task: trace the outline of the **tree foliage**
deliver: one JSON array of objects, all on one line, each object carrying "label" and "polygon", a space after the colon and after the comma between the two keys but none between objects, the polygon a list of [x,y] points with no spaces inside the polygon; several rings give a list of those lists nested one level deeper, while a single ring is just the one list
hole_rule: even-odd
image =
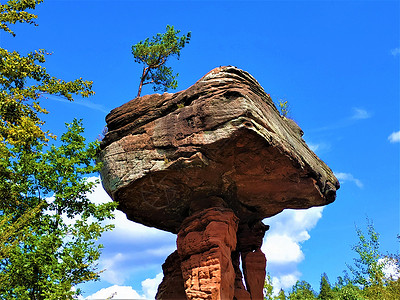
[{"label": "tree foliage", "polygon": [[[313,291],[310,284],[305,281],[299,281],[292,287],[287,298],[282,290],[278,295],[272,295],[271,287],[266,295],[265,299],[286,299],[307,300],[311,299],[332,300],[385,300],[400,299],[400,258],[399,253],[383,255],[379,249],[379,235],[375,230],[372,222],[368,221],[366,235],[361,229],[357,228],[358,243],[353,248],[357,255],[354,259],[354,265],[348,265],[351,274],[345,271],[344,277],[339,277],[336,283],[332,286],[329,282],[327,275],[324,273],[321,277],[320,286],[320,290],[318,295]],[[385,274],[385,268],[390,265],[396,276]],[[266,283],[266,287],[271,284],[270,278]]]},{"label": "tree foliage", "polygon": [[273,294],[273,289],[272,280],[270,274],[268,273],[265,280],[264,285],[264,299],[269,300],[270,300],[274,299]]},{"label": "tree foliage", "polygon": [[314,291],[312,289],[311,285],[305,281],[297,281],[295,285],[292,288],[292,289],[289,294],[288,299],[293,300],[311,300],[316,299]]},{"label": "tree foliage", "polygon": [[383,265],[378,261],[382,258],[379,249],[379,234],[376,232],[372,223],[368,220],[367,229],[367,235],[364,234],[361,229],[357,228],[356,230],[359,241],[357,245],[353,246],[353,250],[360,256],[354,259],[354,266],[347,265],[353,276],[352,283],[365,287],[368,287],[374,285],[382,285],[384,280]]},{"label": "tree foliage", "polygon": [[326,273],[325,273],[321,276],[320,287],[320,291],[318,296],[317,299],[326,300],[330,300],[334,299],[334,297],[331,285],[330,285],[328,277]]},{"label": "tree foliage", "polygon": [[95,242],[104,230],[110,229],[110,226],[103,226],[98,222],[112,217],[111,213],[114,203],[96,205],[90,202],[87,196],[96,182],[89,182],[84,176],[97,170],[99,166],[93,165],[92,160],[96,153],[97,145],[96,141],[86,146],[84,139],[81,134],[83,130],[81,123],[75,120],[68,127],[68,131],[61,136],[62,145],[58,147],[53,145],[46,152],[37,145],[34,152],[28,153],[21,152],[21,159],[14,159],[15,165],[19,167],[18,176],[26,182],[18,181],[21,207],[1,207],[6,216],[11,215],[15,216],[22,215],[32,207],[43,206],[37,218],[31,218],[25,229],[35,233],[27,235],[8,251],[7,259],[3,259],[0,263],[0,280],[4,288],[0,288],[0,295],[6,298],[31,299],[51,299],[55,295],[66,297],[72,295],[71,287],[80,282],[99,278],[94,263],[99,257],[101,247],[97,246]]},{"label": "tree foliage", "polygon": [[135,59],[135,61],[144,65],[140,81],[137,98],[141,95],[142,85],[153,84],[154,91],[162,90],[165,91],[169,88],[176,89],[177,87],[177,79],[178,73],[174,75],[172,68],[165,65],[169,57],[175,56],[178,60],[180,57],[180,52],[190,40],[191,36],[191,31],[180,37],[178,35],[180,31],[174,29],[174,26],[167,25],[166,32],[162,34],[160,33],[150,39],[148,38],[132,46],[132,53]]},{"label": "tree foliage", "polygon": [[27,9],[35,9],[37,4],[43,2],[43,0],[10,0],[5,4],[0,4],[0,29],[1,29],[15,36],[15,34],[9,27],[7,23],[11,24],[20,23],[25,23],[32,24],[36,25],[34,21],[37,17],[35,14],[24,11]]},{"label": "tree foliage", "polygon": [[288,117],[289,111],[290,110],[289,107],[288,101],[279,100],[279,101],[278,105],[281,116],[286,117]]},{"label": "tree foliage", "polygon": [[[116,203],[109,203],[97,205],[89,201],[88,196],[97,182],[92,180],[87,180],[88,176],[98,171],[100,166],[95,164],[98,142],[86,143],[83,133],[82,121],[73,120],[67,127],[67,131],[61,136],[59,147],[49,142],[56,137],[49,132],[43,130],[44,123],[41,116],[47,112],[41,104],[49,94],[63,97],[73,102],[73,95],[85,97],[92,95],[92,82],[79,79],[72,81],[65,81],[52,76],[47,71],[44,65],[47,52],[43,50],[33,51],[24,56],[17,52],[0,48],[0,156],[0,196],[2,200],[0,204],[0,299],[71,299],[80,292],[70,289],[77,284],[89,280],[98,279],[99,273],[96,267],[96,261],[100,256],[101,245],[97,245],[96,241],[104,231],[110,229],[111,225],[103,225],[102,221],[111,218]],[[18,22],[34,24],[35,15],[25,11],[33,8],[43,0],[12,0],[0,5],[0,28],[15,35],[8,25]]]},{"label": "tree foliage", "polygon": [[285,293],[283,289],[281,289],[278,294],[278,295],[273,298],[276,300],[285,300],[286,298],[286,297]]}]

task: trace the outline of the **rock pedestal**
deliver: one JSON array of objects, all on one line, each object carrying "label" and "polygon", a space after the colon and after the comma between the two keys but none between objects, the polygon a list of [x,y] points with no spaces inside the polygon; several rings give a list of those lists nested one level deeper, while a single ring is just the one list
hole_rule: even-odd
[{"label": "rock pedestal", "polygon": [[252,300],[263,300],[263,291],[264,283],[266,275],[266,259],[264,253],[260,250],[262,249],[258,249],[253,252],[249,252],[242,255],[242,259],[244,275],[245,280],[247,288],[251,296]]},{"label": "rock pedestal", "polygon": [[184,220],[182,227],[178,234],[177,243],[178,252],[181,259],[181,265],[182,275],[185,285],[186,296],[188,300],[197,299],[232,299],[234,294],[234,286],[235,272],[231,260],[231,254],[236,246],[236,235],[238,223],[238,219],[231,209],[223,208],[210,208],[196,213]]},{"label": "rock pedestal", "polygon": [[285,209],[302,209],[330,204],[335,200],[339,183],[330,168],[313,153],[302,138],[303,132],[295,122],[280,115],[271,98],[251,75],[242,70],[230,66],[215,68],[186,90],[172,94],[155,94],[136,98],[111,111],[106,118],[108,132],[102,141],[99,158],[102,163],[101,177],[104,188],[130,220],[177,234],[177,251],[168,258],[163,266],[165,277],[158,290],[157,299],[262,299],[262,290],[265,274],[265,257],[261,250],[262,239],[267,228],[260,220],[273,216]]},{"label": "rock pedestal", "polygon": [[[178,250],[169,256],[163,266],[164,278],[159,287],[156,299],[183,299],[194,300],[199,299],[222,300],[227,299],[248,300],[263,300],[263,288],[265,276],[266,260],[260,249],[266,226],[259,222],[251,227],[247,225],[238,233],[239,220],[231,209],[223,207],[212,207],[197,211],[183,221],[181,230],[178,232],[177,243]],[[242,260],[244,277],[247,288],[243,285],[242,274],[240,267],[240,255]],[[239,248],[237,241],[238,236],[240,240]]]}]

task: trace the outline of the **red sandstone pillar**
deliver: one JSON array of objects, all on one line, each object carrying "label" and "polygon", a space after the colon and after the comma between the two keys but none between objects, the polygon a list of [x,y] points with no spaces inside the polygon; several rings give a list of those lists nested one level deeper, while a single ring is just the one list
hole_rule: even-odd
[{"label": "red sandstone pillar", "polygon": [[258,248],[255,252],[242,253],[242,257],[243,271],[246,283],[247,289],[251,296],[251,300],[263,300],[263,293],[264,283],[266,275],[266,259],[264,253]]},{"label": "red sandstone pillar", "polygon": [[242,273],[240,267],[240,254],[237,250],[232,253],[232,260],[233,266],[235,270],[236,275],[235,280],[235,285],[234,296],[235,300],[251,300],[251,298],[250,294],[245,287],[243,283],[243,278]]},{"label": "red sandstone pillar", "polygon": [[238,224],[238,219],[231,209],[218,207],[219,208],[208,208],[197,212],[185,219],[178,234],[177,243],[178,252],[181,260],[181,266],[182,274],[187,300],[197,299],[224,300],[233,299],[234,293],[235,271],[232,264],[231,257],[232,252],[236,247],[236,235]]},{"label": "red sandstone pillar", "polygon": [[263,290],[266,273],[266,259],[264,254],[261,250],[261,247],[265,233],[265,231],[269,229],[269,226],[265,225],[260,221],[249,224],[241,224],[237,234],[238,237],[237,250],[241,255],[243,273],[246,285],[246,289],[249,293],[252,300],[263,300]]}]

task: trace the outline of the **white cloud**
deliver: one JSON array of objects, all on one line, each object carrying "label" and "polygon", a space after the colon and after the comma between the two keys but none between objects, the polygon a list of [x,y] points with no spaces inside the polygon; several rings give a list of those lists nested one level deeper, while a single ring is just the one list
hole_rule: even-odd
[{"label": "white cloud", "polygon": [[[114,224],[115,228],[111,231],[103,233],[99,241],[104,247],[98,263],[98,269],[103,271],[100,275],[101,283],[86,283],[80,288],[92,290],[97,284],[101,285],[97,288],[108,286],[105,284],[110,284],[117,287],[133,285],[140,295],[149,299],[149,295],[155,294],[158,284],[162,280],[162,275],[158,274],[161,270],[161,265],[165,261],[166,257],[176,249],[176,235],[153,228],[147,227],[129,220],[123,212],[117,210],[115,213],[115,219],[105,222]],[[95,186],[93,193],[87,196],[92,202],[98,204],[112,201],[100,184]],[[136,284],[142,282],[142,291],[138,288]],[[100,178],[96,177],[92,177],[87,180],[93,181]],[[155,278],[147,278],[151,276],[155,276]],[[115,296],[114,299],[120,299]]]},{"label": "white cloud", "polygon": [[332,146],[328,143],[322,141],[320,142],[315,143],[310,141],[305,137],[306,144],[307,144],[311,151],[312,151],[315,153],[320,153],[330,151],[331,147]]},{"label": "white cloud", "polygon": [[97,181],[98,182],[94,187],[93,191],[88,196],[88,197],[92,203],[98,204],[102,204],[107,203],[112,201],[111,199],[105,191],[102,186],[100,182],[100,177],[97,176],[87,177],[87,181],[93,183]]},{"label": "white cloud", "polygon": [[359,108],[353,108],[353,114],[351,118],[355,120],[358,120],[367,119],[371,117],[371,114],[367,111],[365,109]]},{"label": "white cloud", "polygon": [[307,130],[307,133],[320,132],[322,132],[343,129],[352,126],[357,122],[360,120],[371,118],[373,114],[365,109],[361,108],[353,107],[351,113],[348,117],[339,119],[333,123],[329,124],[325,126],[321,126],[317,128]]},{"label": "white cloud", "polygon": [[123,254],[121,253],[117,253],[112,257],[108,258],[104,258],[100,260],[100,267],[105,271],[101,273],[101,278],[106,281],[112,284],[119,285],[123,284],[128,276],[125,272],[121,272],[119,265],[123,264],[126,259],[127,261],[127,257]]},{"label": "white cloud", "polygon": [[268,263],[278,264],[299,263],[304,259],[304,255],[301,250],[300,246],[292,237],[284,235],[274,234],[270,234],[267,239],[267,243],[263,247],[263,252],[265,252],[268,258]]},{"label": "white cloud", "polygon": [[99,111],[103,113],[109,113],[109,110],[104,107],[103,105],[97,104],[87,100],[80,100],[70,101],[60,96],[48,95],[42,95],[42,97],[48,99],[59,102],[64,103],[66,103],[70,105],[72,104],[74,105],[78,105],[86,107],[90,109]]},{"label": "white cloud", "polygon": [[267,258],[267,271],[271,275],[275,293],[278,293],[281,288],[285,289],[289,288],[300,278],[301,274],[297,269],[297,265],[306,258],[301,249],[301,244],[311,238],[310,237],[309,231],[316,226],[317,222],[322,216],[323,207],[315,207],[305,210],[286,210],[276,216],[264,220],[265,223],[270,225],[270,229],[266,234],[262,248]]},{"label": "white cloud", "polygon": [[115,211],[115,219],[111,223],[115,224],[115,229],[111,232],[115,237],[133,240],[138,240],[142,241],[145,240],[162,238],[167,236],[171,236],[173,234],[162,231],[157,229],[145,226],[127,219],[126,214],[120,211]]},{"label": "white cloud", "polygon": [[362,188],[363,188],[363,184],[359,179],[355,178],[352,174],[348,173],[338,172],[334,172],[334,174],[338,180],[342,183],[344,183],[347,181],[349,181],[355,183],[357,187]]},{"label": "white cloud", "polygon": [[135,299],[146,299],[146,297],[139,295],[133,288],[129,286],[125,286],[113,285],[113,286],[106,288],[104,288],[93,294],[85,298],[85,300],[90,300],[111,299],[123,299],[128,299],[132,300]]},{"label": "white cloud", "polygon": [[158,286],[161,282],[163,278],[163,273],[158,273],[155,278],[148,278],[142,281],[141,283],[143,295],[140,294],[130,286],[124,286],[116,284],[107,288],[103,288],[91,295],[85,298],[80,297],[79,299],[90,300],[94,300],[113,299],[117,300],[122,299],[155,299],[156,294],[157,292]]},{"label": "white cloud", "polygon": [[155,299],[155,298],[159,284],[160,284],[163,278],[163,273],[158,273],[155,278],[150,279],[150,278],[145,280],[141,282],[143,292],[144,292],[146,299]]},{"label": "white cloud", "polygon": [[[123,238],[125,240],[133,240],[142,242],[145,240],[153,239],[153,240],[166,237],[166,236],[170,237],[172,234],[153,228],[149,227],[139,224],[127,219],[126,215],[122,211],[116,210],[115,213],[115,219],[107,222],[107,223],[116,225],[114,229],[111,233],[114,238],[117,239]],[[108,194],[105,191],[100,183],[95,186],[95,187],[92,193],[88,197],[91,202],[98,204],[106,203],[112,201]],[[88,181],[94,182],[99,177],[89,177]],[[108,233],[104,234],[108,236]]]},{"label": "white cloud", "polygon": [[400,131],[396,131],[398,132],[393,132],[388,138],[388,140],[392,143],[400,142]]},{"label": "white cloud", "polygon": [[[106,269],[101,275],[101,280],[114,285],[107,289],[103,289],[98,292],[106,293],[102,299],[105,299],[117,291],[126,291],[137,293],[133,296],[150,299],[154,299],[158,286],[162,279],[162,273],[158,273],[155,277],[142,280],[142,291],[137,292],[126,284],[136,270],[147,270],[150,266],[161,265],[167,256],[176,249],[176,236],[172,234],[138,224],[127,219],[124,213],[116,211],[115,218],[112,222],[116,226],[114,230],[104,234],[100,241],[105,247],[99,261],[99,269]],[[315,227],[322,214],[323,208],[313,208],[306,210],[287,210],[276,216],[265,220],[265,223],[270,225],[271,229],[267,232],[262,251],[266,254],[268,261],[267,271],[271,274],[275,291],[279,291],[281,287],[285,289],[290,287],[300,278],[301,274],[297,269],[297,265],[305,259],[304,254],[301,249],[301,244],[310,238],[309,231]],[[103,203],[111,200],[102,188],[101,185],[97,185],[94,191],[89,197],[94,203]],[[85,299],[94,299],[100,295],[96,293]],[[113,299],[126,299],[119,295]],[[140,278],[135,275],[135,280]]]},{"label": "white cloud", "polygon": [[318,144],[308,143],[308,147],[314,152],[316,152],[320,147],[320,145]]},{"label": "white cloud", "polygon": [[301,273],[296,271],[291,274],[285,275],[278,277],[273,276],[272,279],[272,283],[274,290],[272,294],[277,295],[281,289],[285,290],[291,288],[299,279],[301,275]]},{"label": "white cloud", "polygon": [[386,257],[378,260],[378,263],[383,264],[384,264],[383,271],[386,277],[386,278],[394,280],[396,280],[400,278],[400,275],[399,262],[397,261],[393,258]]},{"label": "white cloud", "polygon": [[391,54],[394,56],[396,56],[400,54],[400,48],[395,48],[391,50]]},{"label": "white cloud", "polygon": [[174,244],[172,245],[166,245],[166,246],[153,249],[147,249],[145,253],[155,256],[160,256],[165,257],[167,256],[176,250],[176,245]]}]

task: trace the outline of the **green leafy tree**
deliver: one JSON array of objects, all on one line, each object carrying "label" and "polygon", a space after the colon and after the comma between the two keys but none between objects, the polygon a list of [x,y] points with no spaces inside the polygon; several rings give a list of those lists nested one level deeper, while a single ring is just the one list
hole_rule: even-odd
[{"label": "green leafy tree", "polygon": [[393,279],[387,282],[386,291],[389,296],[390,294],[391,299],[400,299],[400,278],[396,278],[398,279]]},{"label": "green leafy tree", "polygon": [[384,280],[383,265],[380,261],[382,257],[379,250],[379,234],[375,230],[373,225],[368,219],[367,230],[367,235],[364,234],[361,229],[356,229],[359,241],[357,245],[353,246],[353,250],[357,253],[359,257],[354,259],[354,265],[348,265],[348,267],[353,276],[352,282],[363,287],[368,287],[374,285],[382,285]]},{"label": "green leafy tree", "polygon": [[385,263],[398,263],[398,260],[390,260],[399,256],[398,255],[388,254],[383,256],[379,250],[379,235],[375,230],[373,224],[368,219],[367,226],[367,233],[365,234],[362,230],[357,228],[358,243],[352,249],[359,255],[354,260],[354,265],[348,265],[351,274],[345,273],[345,277],[339,277],[337,283],[333,289],[335,299],[363,300],[388,299],[400,299],[400,281],[397,277],[393,278],[384,274]]},{"label": "green leafy tree", "polygon": [[[31,219],[35,218],[36,214],[40,211],[40,205],[35,208],[30,210],[22,216],[17,219],[16,221],[12,222],[12,215],[8,215],[4,214],[0,216],[0,260],[4,259],[8,257],[11,251],[17,244],[21,242],[24,235],[24,230],[27,226]],[[0,286],[3,284],[0,280]]]},{"label": "green leafy tree", "polygon": [[43,2],[43,0],[25,0],[21,1],[15,0],[10,0],[5,4],[0,4],[0,29],[1,29],[15,36],[15,34],[9,27],[7,23],[11,24],[20,23],[25,23],[32,24],[36,25],[34,21],[37,17],[36,15],[25,11],[27,9],[35,9],[37,4]]},{"label": "green leafy tree", "polygon": [[307,282],[303,280],[304,281],[297,281],[295,285],[292,288],[289,294],[288,299],[293,300],[309,300],[316,299],[315,294],[310,284]]},{"label": "green leafy tree", "polygon": [[264,299],[267,300],[285,300],[287,299],[284,291],[281,289],[277,295],[274,295],[273,290],[272,280],[270,275],[268,272],[266,279],[264,283]]},{"label": "green leafy tree", "polygon": [[[399,253],[382,255],[379,249],[379,235],[375,230],[373,224],[368,219],[366,235],[362,230],[357,228],[358,243],[352,248],[358,254],[354,261],[354,265],[348,265],[350,272],[344,271],[344,277],[339,277],[333,288],[330,284],[327,276],[325,273],[321,276],[320,291],[317,299],[310,285],[304,281],[298,281],[291,289],[288,299],[294,299],[298,300],[302,299],[363,300],[387,300],[400,299],[400,257]],[[390,276],[384,272],[385,267],[389,264],[395,273]]]},{"label": "green leafy tree", "polygon": [[176,89],[177,87],[177,79],[178,74],[173,74],[172,68],[165,65],[169,57],[176,56],[179,60],[181,49],[185,47],[185,45],[189,43],[191,36],[191,32],[179,37],[180,30],[174,30],[174,26],[167,25],[165,34],[159,33],[151,39],[148,38],[132,46],[132,53],[135,59],[135,61],[144,65],[140,81],[137,97],[141,96],[142,85],[153,84],[154,91],[162,90],[165,91],[169,88]]},{"label": "green leafy tree", "polygon": [[268,272],[264,285],[264,299],[267,300],[286,300],[286,296],[283,290],[281,289],[277,295],[274,295],[273,290],[272,280],[270,275]]},{"label": "green leafy tree", "polygon": [[275,299],[273,297],[273,289],[272,280],[270,274],[268,273],[265,280],[264,285],[264,299],[269,300]]},{"label": "green leafy tree", "polygon": [[[100,166],[95,164],[98,142],[86,143],[83,134],[82,122],[75,120],[67,126],[67,132],[61,136],[61,145],[57,147],[49,142],[56,137],[41,128],[44,123],[40,116],[48,112],[40,105],[47,94],[60,96],[72,101],[75,94],[85,97],[93,94],[92,82],[79,79],[67,82],[50,75],[43,65],[47,54],[45,50],[34,51],[24,56],[15,51],[9,51],[0,47],[0,157],[0,225],[0,299],[71,299],[81,291],[70,290],[75,284],[99,278],[96,262],[100,254],[101,246],[95,242],[105,230],[109,230],[111,226],[101,224],[105,220],[111,218],[116,203],[96,205],[90,202],[87,196],[92,190],[96,182],[87,180],[88,176],[98,171]],[[34,24],[35,15],[24,10],[35,8],[42,0],[12,0],[0,5],[0,28],[15,35],[8,25],[22,22]]]},{"label": "green leafy tree", "polygon": [[82,135],[83,129],[80,122],[74,120],[68,127],[68,131],[61,136],[62,145],[58,147],[53,145],[46,152],[38,145],[33,153],[21,153],[21,160],[16,160],[16,165],[22,169],[17,172],[26,182],[18,181],[23,198],[20,200],[24,207],[8,209],[3,207],[3,211],[21,215],[30,208],[39,205],[43,206],[39,217],[31,219],[26,228],[35,234],[28,235],[11,250],[5,259],[0,261],[0,277],[3,284],[0,290],[0,295],[6,299],[12,298],[23,299],[56,299],[72,297],[76,292],[71,291],[71,287],[81,282],[98,279],[95,262],[99,258],[101,246],[96,245],[95,242],[105,230],[110,229],[110,225],[103,226],[98,222],[112,217],[111,213],[114,203],[109,203],[98,205],[92,204],[86,196],[97,182],[89,181],[84,176],[98,170],[99,166],[93,164],[97,149],[97,141],[86,145]]},{"label": "green leafy tree", "polygon": [[376,232],[371,221],[367,219],[367,234],[364,234],[361,229],[357,229],[357,233],[359,240],[358,244],[353,247],[359,257],[354,259],[354,266],[348,266],[353,276],[351,279],[351,283],[359,287],[365,299],[398,299],[400,296],[400,283],[398,278],[395,278],[385,275],[384,270],[386,264],[391,263],[397,264],[397,270],[399,270],[398,264],[398,260],[395,259],[396,255],[382,255],[379,249],[379,233]]},{"label": "green leafy tree", "polygon": [[364,297],[361,289],[350,282],[343,283],[342,281],[340,284],[340,279],[338,284],[332,289],[334,293],[334,299],[343,300],[367,300]]}]

